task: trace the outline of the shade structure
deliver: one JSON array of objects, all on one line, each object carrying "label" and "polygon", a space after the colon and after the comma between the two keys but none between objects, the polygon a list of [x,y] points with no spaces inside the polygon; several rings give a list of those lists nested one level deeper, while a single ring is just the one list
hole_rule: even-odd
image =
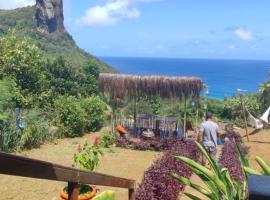
[{"label": "shade structure", "polygon": [[149,76],[137,75],[117,74],[107,73],[100,73],[99,78],[100,92],[109,94],[110,98],[114,100],[118,98],[131,97],[131,98],[142,95],[151,96],[158,95],[164,98],[186,98],[190,97],[195,98],[199,97],[200,92],[203,88],[203,82],[200,78],[196,77],[174,76],[163,76],[151,75]]}]

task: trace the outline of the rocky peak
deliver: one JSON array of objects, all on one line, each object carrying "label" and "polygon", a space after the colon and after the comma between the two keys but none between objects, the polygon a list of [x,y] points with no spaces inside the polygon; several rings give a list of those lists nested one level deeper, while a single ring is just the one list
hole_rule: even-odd
[{"label": "rocky peak", "polygon": [[36,0],[36,12],[35,17],[38,31],[44,33],[54,33],[61,32],[65,31],[64,25],[63,6],[63,1],[61,0]]}]

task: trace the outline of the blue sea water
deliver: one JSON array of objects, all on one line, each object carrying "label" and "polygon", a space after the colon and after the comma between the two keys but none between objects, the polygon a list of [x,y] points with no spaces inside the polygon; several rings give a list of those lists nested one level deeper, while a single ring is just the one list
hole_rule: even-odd
[{"label": "blue sea water", "polygon": [[189,59],[167,58],[139,58],[117,57],[100,57],[101,60],[110,65],[122,73],[131,74],[154,75],[186,76],[199,76],[209,88],[209,97],[221,99],[227,96],[232,96],[236,94],[237,89],[247,90],[249,92],[257,92],[261,83],[269,79],[268,72],[270,68],[270,61],[262,60],[233,60],[199,59]]}]

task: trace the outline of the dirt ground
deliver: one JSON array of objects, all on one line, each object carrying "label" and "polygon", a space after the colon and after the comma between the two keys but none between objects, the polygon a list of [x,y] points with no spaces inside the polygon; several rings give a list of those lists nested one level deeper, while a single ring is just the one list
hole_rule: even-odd
[{"label": "dirt ground", "polygon": [[[141,180],[144,172],[151,164],[155,160],[161,155],[161,153],[146,151],[136,151],[117,148],[113,148],[112,150],[105,150],[105,154],[101,161],[100,165],[96,171],[116,176],[129,178],[137,180],[137,185]],[[41,180],[27,178],[7,176],[5,175],[0,175],[0,200],[34,200],[38,199],[43,200],[58,200],[59,191],[66,184],[53,181]],[[47,144],[43,145],[39,148],[17,153],[24,156],[48,161],[68,166],[71,166],[72,162],[72,155],[76,150],[76,146],[79,142],[82,144],[85,140],[90,141],[99,133],[93,133],[82,138],[64,139],[58,140],[54,143]],[[268,162],[270,162],[270,130],[263,130],[257,133],[249,135],[249,143],[245,136],[245,130],[235,130],[240,132],[244,139],[245,143],[250,149],[249,158],[251,166],[258,170],[259,168],[254,159],[256,155],[260,156]],[[102,187],[98,186],[99,190],[111,189],[116,191],[117,200],[127,200],[127,190],[123,189]],[[202,184],[200,180],[196,176],[192,176],[191,180],[200,185]],[[194,194],[198,194],[191,189],[187,187],[185,191]],[[179,199],[188,199],[183,193]],[[250,133],[255,129],[249,129],[248,132]]]},{"label": "dirt ground", "polygon": [[[115,176],[133,179],[139,183],[141,180],[145,170],[150,166],[152,162],[158,158],[162,153],[147,151],[136,151],[117,148],[112,148],[112,150],[105,149],[105,153],[101,160],[100,165],[96,171]],[[19,177],[0,175],[0,200],[58,200],[61,188],[66,185],[66,183],[51,181]],[[93,139],[98,133],[90,134],[82,138],[65,139],[57,140],[53,145],[52,143],[43,145],[39,148],[21,152],[17,154],[32,158],[48,161],[67,166],[71,166],[73,161],[72,157],[76,149],[78,143],[82,144],[85,140],[89,141],[93,141]],[[129,197],[126,189],[102,187],[97,186],[101,191],[108,189],[116,191],[116,196],[117,200],[125,200]]]}]

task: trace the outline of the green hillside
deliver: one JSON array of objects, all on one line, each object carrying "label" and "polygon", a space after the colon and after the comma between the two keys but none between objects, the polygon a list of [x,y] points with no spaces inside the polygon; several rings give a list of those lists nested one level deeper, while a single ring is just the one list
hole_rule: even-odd
[{"label": "green hillside", "polygon": [[36,43],[39,48],[44,52],[46,57],[50,59],[53,59],[57,57],[62,56],[67,59],[73,64],[77,66],[81,66],[85,62],[90,61],[100,67],[101,71],[114,71],[111,67],[103,63],[93,56],[78,47],[72,38],[70,34],[66,32],[50,34],[43,34],[37,31],[34,17],[36,9],[34,5],[30,7],[20,8],[13,10],[0,10],[0,36],[6,34],[9,29],[16,29],[16,34],[19,38],[27,36],[33,39]]}]

